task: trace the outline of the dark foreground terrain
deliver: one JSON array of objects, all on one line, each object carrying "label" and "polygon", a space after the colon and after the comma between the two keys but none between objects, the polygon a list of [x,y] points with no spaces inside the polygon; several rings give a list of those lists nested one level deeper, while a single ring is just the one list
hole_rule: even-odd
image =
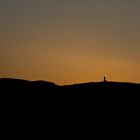
[{"label": "dark foreground terrain", "polygon": [[50,82],[42,81],[30,81],[15,79],[1,78],[0,81],[0,96],[44,96],[140,96],[140,84],[129,83],[109,82],[101,82],[85,83],[81,84],[69,85],[60,86]]}]

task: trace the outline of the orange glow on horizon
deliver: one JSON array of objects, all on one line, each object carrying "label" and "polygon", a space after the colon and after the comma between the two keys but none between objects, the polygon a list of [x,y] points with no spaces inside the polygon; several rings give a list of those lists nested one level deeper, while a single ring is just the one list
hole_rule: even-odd
[{"label": "orange glow on horizon", "polygon": [[120,0],[112,1],[106,1],[102,0],[98,1],[89,0],[85,1],[74,0],[66,1],[51,0],[43,1],[13,1],[7,0],[7,2],[2,1],[0,4],[1,21],[0,28],[1,29],[0,36],[0,77],[10,77],[21,78],[29,80],[45,80],[55,82],[59,84],[66,84],[97,81],[102,81],[104,76],[109,77],[110,72],[112,75],[112,80],[119,81],[140,82],[140,37],[140,1],[124,1]]}]

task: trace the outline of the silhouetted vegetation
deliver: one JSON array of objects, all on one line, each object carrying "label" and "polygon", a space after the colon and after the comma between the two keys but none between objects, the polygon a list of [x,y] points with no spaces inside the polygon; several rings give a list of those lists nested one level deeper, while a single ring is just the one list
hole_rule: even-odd
[{"label": "silhouetted vegetation", "polygon": [[106,81],[100,82],[96,82],[79,84],[69,85],[60,86],[50,82],[44,81],[28,81],[24,80],[14,79],[1,78],[0,81],[0,92],[1,96],[140,96],[140,84],[129,83],[111,82],[104,82]]}]

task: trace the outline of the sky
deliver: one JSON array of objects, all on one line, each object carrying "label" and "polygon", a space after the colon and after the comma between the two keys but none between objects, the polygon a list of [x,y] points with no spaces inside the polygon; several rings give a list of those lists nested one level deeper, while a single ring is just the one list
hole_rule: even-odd
[{"label": "sky", "polygon": [[0,0],[0,77],[20,78],[30,80],[43,80],[52,81],[61,84],[66,84],[97,81],[103,80],[104,75],[108,78],[110,73],[112,81],[140,82],[140,4],[140,0],[23,0]]}]

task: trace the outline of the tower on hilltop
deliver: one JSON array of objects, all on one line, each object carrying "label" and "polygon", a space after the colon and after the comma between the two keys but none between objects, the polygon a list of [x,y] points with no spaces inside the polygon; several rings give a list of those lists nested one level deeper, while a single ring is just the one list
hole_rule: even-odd
[{"label": "tower on hilltop", "polygon": [[105,76],[104,77],[103,81],[106,82],[107,82],[107,80]]}]

